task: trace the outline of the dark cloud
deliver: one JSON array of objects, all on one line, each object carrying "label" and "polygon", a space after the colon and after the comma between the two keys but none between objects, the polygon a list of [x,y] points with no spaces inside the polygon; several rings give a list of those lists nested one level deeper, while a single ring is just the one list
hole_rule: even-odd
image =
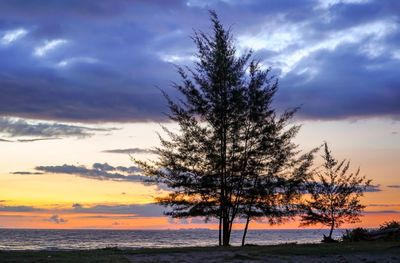
[{"label": "dark cloud", "polygon": [[55,138],[41,138],[25,139],[19,139],[15,141],[20,142],[31,142],[40,141],[51,140],[55,140],[60,139],[62,138],[57,138],[57,137]]},{"label": "dark cloud", "polygon": [[81,206],[73,208],[73,212],[85,213],[104,214],[131,214],[137,217],[153,217],[162,216],[165,209],[161,206],[156,204],[136,204],[132,205],[98,205],[89,207],[85,207]]},{"label": "dark cloud", "polygon": [[[359,52],[359,44],[347,44],[332,51],[326,50],[320,51],[302,60],[295,69],[282,80],[281,84],[288,92],[279,94],[279,101],[286,106],[302,104],[301,115],[305,118],[324,119],[331,119],[353,117],[384,116],[396,118],[400,117],[400,89],[396,88],[400,86],[400,80],[396,68],[400,67],[400,60],[389,59],[388,54],[375,58],[369,58]],[[301,70],[309,70],[311,73],[298,74]]]},{"label": "dark cloud", "polygon": [[17,172],[13,172],[10,174],[21,175],[36,175],[45,174],[42,172],[37,172],[21,171],[15,171]]},{"label": "dark cloud", "polygon": [[378,192],[382,191],[381,186],[379,185],[370,185],[370,187],[369,185],[365,191],[366,192]]},{"label": "dark cloud", "polygon": [[395,214],[400,213],[400,211],[396,210],[379,210],[375,211],[365,211],[362,213],[367,214]]},{"label": "dark cloud", "polygon": [[131,218],[144,217],[154,217],[163,216],[163,212],[165,211],[165,208],[157,204],[149,203],[151,204],[105,204],[90,206],[83,205],[79,203],[72,204],[70,209],[45,209],[32,206],[14,206],[0,205],[0,212],[50,212],[54,214],[49,218],[45,221],[56,222],[58,220],[62,223],[63,218],[57,215],[60,213],[65,214],[77,213],[94,214],[108,214],[106,215],[96,215],[92,216],[101,217],[101,216],[106,217],[118,215],[130,215]]},{"label": "dark cloud", "polygon": [[400,185],[387,185],[387,187],[392,188],[399,188],[400,190]]},{"label": "dark cloud", "polygon": [[[327,6],[316,0],[226,1],[175,0],[171,1],[82,1],[37,1],[5,0],[0,2],[0,99],[0,115],[40,119],[84,122],[163,121],[166,104],[160,93],[154,86],[159,86],[169,91],[169,81],[178,80],[171,63],[191,64],[194,47],[189,38],[193,28],[209,31],[207,8],[216,9],[224,23],[232,28],[241,48],[254,47],[256,56],[267,66],[272,65],[277,73],[282,72],[279,98],[276,102],[279,108],[303,104],[302,117],[316,119],[361,118],[375,116],[399,117],[399,78],[396,70],[400,65],[399,43],[400,37],[399,21],[400,5],[397,0],[377,0],[349,3],[337,1]],[[43,55],[34,55],[40,49]]]},{"label": "dark cloud", "polygon": [[156,151],[151,149],[135,148],[129,148],[125,149],[118,149],[106,150],[102,152],[108,153],[125,154],[152,154],[156,153]]},{"label": "dark cloud", "polygon": [[5,212],[30,212],[37,211],[41,211],[43,210],[32,206],[16,206],[0,205],[0,211]]},{"label": "dark cloud", "polygon": [[114,167],[106,163],[94,163],[91,168],[83,166],[68,165],[66,164],[59,166],[39,166],[35,168],[38,171],[46,173],[59,174],[69,174],[74,175],[85,178],[99,180],[123,181],[126,182],[144,182],[146,178],[143,176],[139,175],[140,169],[136,167],[126,167],[120,166]]},{"label": "dark cloud", "polygon": [[62,224],[67,222],[69,221],[65,219],[56,214],[54,215],[53,215],[47,219],[43,220],[45,221],[50,222],[57,224]]},{"label": "dark cloud", "polygon": [[393,207],[400,206],[400,204],[369,204],[366,206],[377,207]]},{"label": "dark cloud", "polygon": [[[97,128],[73,125],[57,123],[40,122],[36,122],[28,121],[22,119],[4,118],[0,118],[0,133],[5,135],[9,137],[39,137],[41,138],[18,139],[13,141],[20,142],[29,142],[45,140],[59,139],[63,137],[75,137],[80,138],[89,137],[93,135],[97,132],[108,132],[114,130],[113,128]],[[8,141],[12,140],[5,140]]]},{"label": "dark cloud", "polygon": [[74,203],[73,205],[72,203],[72,208],[81,208],[82,206],[82,205],[78,203]]}]

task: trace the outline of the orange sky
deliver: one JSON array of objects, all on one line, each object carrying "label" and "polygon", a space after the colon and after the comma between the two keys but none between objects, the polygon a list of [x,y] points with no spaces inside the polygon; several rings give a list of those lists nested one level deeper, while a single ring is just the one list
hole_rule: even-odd
[{"label": "orange sky", "polygon": [[[83,178],[73,174],[48,173],[38,174],[11,174],[17,171],[36,172],[35,166],[54,166],[69,165],[89,167],[95,163],[106,163],[114,167],[121,166],[127,167],[133,165],[128,155],[124,154],[106,153],[104,150],[130,148],[147,148],[159,145],[156,131],[160,131],[160,125],[153,123],[138,123],[134,124],[103,124],[119,128],[110,134],[102,134],[87,138],[40,141],[25,143],[14,143],[0,142],[0,154],[2,162],[0,169],[0,227],[15,228],[89,228],[142,229],[216,228],[216,225],[199,223],[195,220],[189,224],[182,221],[173,221],[161,215],[162,209],[146,208],[147,204],[152,203],[155,197],[162,192],[155,186],[146,186],[136,182],[121,182]],[[352,226],[375,227],[388,220],[400,220],[400,187],[399,173],[400,167],[400,135],[394,132],[400,131],[400,123],[376,118],[359,121],[311,121],[305,122],[296,140],[303,150],[308,150],[319,145],[325,140],[329,143],[334,154],[338,159],[350,158],[354,169],[361,167],[361,173],[372,179],[374,185],[378,185],[380,191],[367,193],[362,200],[367,212],[360,223]],[[298,228],[298,222],[290,222],[274,228]],[[252,223],[251,228],[272,228],[266,224]],[[144,159],[153,158],[152,154],[139,154],[134,157]],[[145,207],[137,213],[134,206],[130,212],[130,205],[141,205]],[[86,209],[78,210],[71,209],[74,203]],[[172,124],[166,124],[171,128],[177,128]],[[96,212],[99,207],[103,209],[100,213]]]}]

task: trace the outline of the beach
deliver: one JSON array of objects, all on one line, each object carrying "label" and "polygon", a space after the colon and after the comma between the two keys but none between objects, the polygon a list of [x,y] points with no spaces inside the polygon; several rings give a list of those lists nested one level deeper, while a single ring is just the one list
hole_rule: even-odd
[{"label": "beach", "polygon": [[268,246],[222,247],[199,247],[177,248],[157,248],[139,249],[135,250],[111,248],[95,250],[46,251],[0,251],[0,262],[188,262],[192,263],[203,262],[274,262],[278,263],[283,262],[305,262],[309,263],[320,262],[400,262],[400,242],[357,242],[355,243],[315,244],[285,244]]}]

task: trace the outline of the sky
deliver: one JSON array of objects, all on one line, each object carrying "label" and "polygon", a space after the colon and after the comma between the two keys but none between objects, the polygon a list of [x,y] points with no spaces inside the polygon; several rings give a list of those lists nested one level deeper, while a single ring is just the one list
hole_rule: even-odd
[{"label": "sky", "polygon": [[[166,104],[159,88],[175,97],[171,83],[180,81],[174,65],[191,66],[195,60],[195,47],[190,37],[196,29],[210,33],[209,10],[215,10],[224,24],[231,28],[238,54],[251,50],[265,69],[270,67],[280,81],[280,87],[274,102],[276,109],[302,106],[294,121],[303,126],[295,140],[303,151],[309,150],[327,141],[336,157],[350,159],[353,169],[361,168],[361,173],[374,181],[362,201],[367,206],[360,226],[373,227],[392,219],[400,220],[400,1],[394,0],[193,0],[105,1],[73,0],[67,1],[45,0],[0,0],[0,227],[25,228],[88,228],[145,229],[216,228],[215,224],[205,224],[201,219],[173,220],[163,216],[163,207],[154,204],[154,197],[164,194],[165,190],[154,185],[144,185],[140,172],[131,160],[129,154],[143,160],[155,158],[152,149],[158,145],[157,132],[161,131],[161,124],[176,130],[176,125],[165,118]],[[297,228],[299,223],[295,220],[273,228]],[[253,223],[252,228],[272,228],[267,223]]]}]

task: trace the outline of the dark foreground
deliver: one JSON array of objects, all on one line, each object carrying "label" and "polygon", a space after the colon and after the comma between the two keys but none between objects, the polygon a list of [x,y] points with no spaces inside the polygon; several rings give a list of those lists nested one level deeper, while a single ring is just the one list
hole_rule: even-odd
[{"label": "dark foreground", "polygon": [[189,262],[191,263],[202,262],[304,262],[308,263],[319,262],[400,262],[400,242],[358,242],[356,243],[318,244],[290,244],[270,246],[248,246],[243,248],[237,247],[224,248],[210,247],[176,248],[154,249],[126,250],[121,250],[112,248],[108,249],[80,251],[0,251],[0,262],[115,262]]}]

